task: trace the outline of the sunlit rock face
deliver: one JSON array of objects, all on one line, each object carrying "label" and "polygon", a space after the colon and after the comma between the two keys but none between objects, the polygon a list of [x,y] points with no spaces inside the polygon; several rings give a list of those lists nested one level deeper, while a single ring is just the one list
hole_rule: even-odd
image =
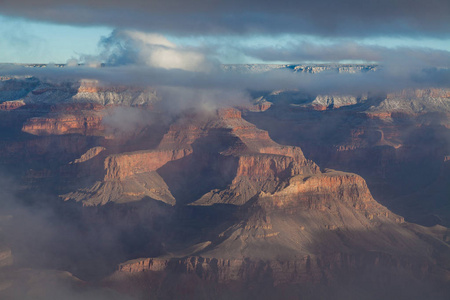
[{"label": "sunlit rock face", "polygon": [[99,106],[95,107],[94,105],[71,105],[69,110],[62,109],[59,111],[56,109],[44,117],[38,117],[29,119],[22,127],[22,131],[34,135],[56,135],[73,134],[94,135],[104,130],[102,123],[102,113]]},{"label": "sunlit rock face", "polygon": [[[446,299],[450,274],[448,228],[442,226],[424,227],[405,220],[400,211],[418,216],[425,212],[427,219],[446,225],[446,206],[442,205],[448,196],[449,154],[445,138],[448,133],[448,91],[436,89],[414,90],[385,95],[305,95],[298,91],[274,91],[257,95],[250,103],[207,110],[193,109],[168,111],[156,89],[105,85],[93,80],[51,83],[32,78],[3,78],[0,96],[1,129],[0,144],[0,170],[7,170],[15,185],[0,181],[2,190],[9,191],[6,222],[0,221],[0,296],[41,291],[32,282],[59,283],[77,290],[100,285],[105,295],[127,297],[190,299],[235,298],[312,299],[320,293],[326,298],[346,299],[345,290],[356,291],[350,298],[369,294],[375,298],[398,299],[405,296],[414,299],[432,295],[434,299]],[[297,72],[374,72],[375,66],[282,66]],[[275,66],[227,66],[228,71],[262,72]],[[18,288],[23,278],[29,278],[23,293]],[[437,210],[436,219],[428,216]],[[53,269],[68,271],[37,271]]]},{"label": "sunlit rock face", "polygon": [[[347,95],[306,95],[296,91],[280,91],[259,96],[273,104],[270,109],[261,113],[246,113],[245,118],[259,127],[268,131],[272,139],[278,142],[300,146],[307,157],[324,167],[355,172],[365,178],[376,199],[410,220],[426,225],[440,224],[449,226],[450,212],[445,208],[446,197],[442,197],[446,189],[436,182],[442,182],[443,161],[448,154],[450,142],[449,120],[450,102],[447,89],[431,89],[409,89],[382,95],[354,95],[356,101],[349,101],[343,106],[335,107],[331,100],[346,99]],[[428,196],[432,201],[421,201],[417,195],[424,195],[424,188],[429,192]],[[435,189],[426,188],[431,184]],[[314,105],[322,102],[321,106]]]}]

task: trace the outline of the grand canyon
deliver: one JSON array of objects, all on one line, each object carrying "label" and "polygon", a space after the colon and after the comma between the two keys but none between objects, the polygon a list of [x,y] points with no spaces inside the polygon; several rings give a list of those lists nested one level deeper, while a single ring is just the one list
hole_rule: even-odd
[{"label": "grand canyon", "polygon": [[[252,89],[246,98],[230,101],[211,99],[208,105],[180,105],[183,95],[177,93],[175,99],[157,87],[114,83],[91,79],[49,79],[42,75],[12,75],[0,77],[0,187],[2,191],[0,226],[0,298],[9,299],[449,299],[450,286],[450,89],[433,87],[407,88],[387,92],[377,91],[323,93],[319,91]],[[221,65],[222,71],[228,74],[263,74],[281,70],[293,73],[346,75],[380,71],[377,64],[312,64],[308,65]],[[46,65],[26,65],[30,73]]]}]

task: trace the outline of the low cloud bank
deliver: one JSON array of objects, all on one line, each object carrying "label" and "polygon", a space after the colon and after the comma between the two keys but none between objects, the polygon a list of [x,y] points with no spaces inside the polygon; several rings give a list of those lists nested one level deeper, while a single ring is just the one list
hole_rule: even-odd
[{"label": "low cloud bank", "polygon": [[216,107],[222,105],[236,105],[240,101],[248,101],[248,91],[297,90],[311,94],[340,93],[358,95],[362,93],[388,93],[405,89],[426,88],[450,88],[450,52],[423,48],[391,48],[363,45],[345,42],[329,45],[319,45],[311,43],[293,43],[280,47],[259,47],[237,49],[247,55],[269,62],[274,60],[297,61],[324,61],[336,64],[343,60],[358,61],[366,61],[377,65],[376,71],[337,72],[336,68],[316,73],[295,72],[290,67],[276,68],[263,72],[241,72],[238,68],[233,71],[222,67],[214,58],[217,54],[213,48],[192,47],[188,48],[178,46],[162,35],[128,30],[116,30],[109,36],[100,40],[101,52],[96,56],[80,56],[81,65],[71,59],[65,67],[48,66],[41,68],[10,64],[0,65],[0,76],[36,76],[50,81],[94,79],[106,84],[114,84],[157,88],[160,93],[165,95],[162,100],[177,99],[169,104],[178,107]]},{"label": "low cloud bank", "polygon": [[91,68],[87,66],[59,68],[32,68],[14,65],[2,65],[0,69],[0,76],[35,76],[45,78],[49,80],[64,80],[95,79],[110,84],[141,86],[201,89],[210,90],[218,89],[244,92],[248,90],[262,90],[297,89],[309,93],[345,93],[349,94],[364,92],[389,92],[401,90],[407,88],[428,88],[435,87],[446,88],[450,87],[450,69],[433,67],[421,69],[397,66],[393,67],[381,65],[377,71],[356,73],[352,74],[329,71],[314,74],[304,73],[295,73],[288,69],[282,69],[261,73],[238,73],[230,71],[218,70],[205,73],[192,72],[178,69],[164,69],[131,65],[112,67]]},{"label": "low cloud bank", "polygon": [[308,61],[338,62],[343,61],[359,61],[374,62],[388,67],[407,67],[416,69],[434,67],[450,68],[450,51],[440,50],[423,47],[402,47],[392,48],[374,45],[368,45],[352,42],[341,42],[324,45],[308,42],[298,42],[294,41],[282,47],[277,46],[265,47],[242,47],[235,49],[249,56],[264,61],[287,61],[291,62]]}]

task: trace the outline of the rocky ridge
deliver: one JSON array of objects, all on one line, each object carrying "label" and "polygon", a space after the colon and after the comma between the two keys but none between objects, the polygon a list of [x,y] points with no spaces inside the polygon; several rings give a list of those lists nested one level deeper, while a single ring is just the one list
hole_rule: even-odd
[{"label": "rocky ridge", "polygon": [[[155,197],[155,193],[135,193],[135,196],[147,196],[173,204],[173,199],[170,193],[159,178],[157,171],[169,162],[179,160],[198,151],[204,151],[195,145],[198,141],[205,138],[217,140],[229,140],[231,144],[226,144],[223,149],[218,149],[218,153],[212,154],[205,153],[201,155],[218,155],[224,157],[233,157],[237,162],[234,179],[226,193],[229,200],[220,200],[225,203],[229,201],[244,203],[262,188],[267,191],[272,190],[284,179],[291,175],[320,172],[317,166],[304,158],[303,154],[299,148],[278,145],[271,140],[266,132],[259,130],[253,125],[243,120],[239,111],[234,109],[219,110],[213,117],[207,117],[200,121],[196,118],[191,121],[192,116],[180,119],[177,124],[172,125],[168,132],[164,136],[156,149],[111,155],[107,156],[104,161],[104,177],[102,181],[97,182],[90,188],[80,190],[63,196],[67,200],[73,199],[84,203],[99,204],[104,204],[110,201],[125,200],[130,193],[124,185],[148,187],[153,191],[155,182],[148,182],[143,179],[152,173],[151,177],[162,185],[162,189],[156,188],[158,192],[168,196],[170,200],[159,197]],[[211,197],[218,198],[213,190],[196,203],[211,202]]]},{"label": "rocky ridge", "polygon": [[150,105],[159,100],[155,90],[150,88],[146,88],[111,85],[105,85],[96,80],[91,80],[83,79],[76,81],[46,81],[33,77],[25,76],[19,77],[2,77],[0,80],[0,98],[2,102],[9,101],[11,104],[16,101],[20,101],[28,105],[45,104],[50,105],[66,103],[93,103],[103,105],[124,105],[128,106],[145,105]]},{"label": "rocky ridge", "polygon": [[[425,89],[405,90],[385,95],[369,95],[352,98],[357,100],[345,103],[346,95],[305,95],[298,91],[278,91],[259,96],[272,103],[271,108],[262,113],[246,113],[245,118],[259,127],[268,131],[273,139],[278,142],[289,142],[295,145],[301,146],[306,155],[322,166],[331,168],[351,171],[362,175],[368,182],[377,199],[411,220],[429,225],[439,224],[448,225],[448,219],[439,208],[446,200],[440,196],[432,198],[442,198],[434,204],[428,203],[429,216],[438,214],[439,218],[431,217],[423,218],[423,210],[408,209],[406,194],[413,194],[426,187],[439,177],[445,155],[449,152],[449,106],[448,89]],[[339,99],[343,105],[335,106],[331,99]],[[287,132],[284,128],[291,128]]]},{"label": "rocky ridge", "polygon": [[[209,130],[229,127],[239,146],[227,144],[220,153],[236,156],[238,160],[236,172],[230,184],[221,189],[213,189],[191,204],[196,206],[233,205],[239,206],[237,221],[210,240],[204,240],[199,244],[190,246],[178,254],[170,252],[159,257],[138,259],[121,264],[116,272],[107,280],[115,284],[154,274],[184,274],[209,282],[228,284],[235,282],[263,282],[267,280],[274,287],[290,284],[333,282],[339,281],[336,273],[354,274],[364,266],[368,268],[382,268],[395,264],[395,272],[406,272],[414,278],[449,276],[448,265],[435,265],[436,260],[449,256],[449,245],[430,230],[410,224],[374,200],[364,180],[358,175],[330,170],[321,171],[313,162],[306,160],[300,148],[276,145],[264,132],[249,134],[250,129],[258,131],[241,119],[238,112],[231,110],[219,111],[215,121],[207,120]],[[183,140],[193,141],[192,134],[179,134]],[[439,254],[428,255],[438,244],[440,248]],[[198,126],[183,126],[198,133]],[[194,153],[198,151],[194,141],[192,145]],[[171,139],[170,145],[180,145]],[[202,135],[207,137],[212,132]]]},{"label": "rocky ridge", "polygon": [[[365,179],[355,174],[320,168],[308,158],[318,158],[319,166],[334,167],[330,161],[346,170],[354,170],[352,161],[362,169],[373,169],[389,180],[390,168],[403,163],[416,167],[423,157],[438,157],[439,177],[429,188],[414,194],[424,211],[430,203],[441,203],[448,180],[448,148],[435,142],[446,129],[446,92],[432,89],[377,98],[370,94],[366,97],[305,95],[300,92],[277,91],[256,100],[250,107],[235,109],[223,109],[213,112],[184,112],[158,134],[151,123],[139,123],[125,139],[111,138],[105,118],[111,115],[107,109],[118,104],[134,105],[127,88],[103,88],[96,82],[84,81],[73,86],[69,84],[48,85],[29,77],[26,89],[12,81],[24,78],[6,78],[9,91],[4,98],[26,104],[15,108],[8,103],[4,105],[2,124],[19,124],[11,136],[2,132],[2,163],[11,166],[17,161],[17,175],[25,168],[27,176],[19,177],[31,184],[23,194],[30,193],[27,199],[53,201],[36,195],[45,189],[45,194],[57,191],[66,202],[58,201],[55,210],[63,216],[59,227],[74,221],[69,234],[90,235],[88,255],[70,254],[78,260],[92,257],[110,264],[124,262],[101,284],[128,293],[153,295],[157,298],[228,298],[222,292],[230,288],[243,298],[280,298],[284,291],[300,288],[284,298],[297,298],[311,287],[327,288],[353,282],[355,287],[363,283],[387,292],[394,285],[415,297],[420,285],[438,286],[445,296],[448,290],[450,252],[448,244],[449,230],[442,226],[424,227],[407,222],[400,216],[374,200]],[[73,261],[57,252],[66,246],[61,238],[53,261],[64,261],[64,267],[86,276]],[[12,247],[14,256],[21,263],[27,262],[19,252],[28,247]],[[120,242],[104,248],[96,244],[116,238]],[[87,251],[69,242],[70,253]],[[415,136],[431,138],[422,147]],[[65,105],[55,104],[55,99],[45,99],[60,96]],[[137,109],[151,109],[151,105],[138,104]],[[100,264],[92,261],[91,273]],[[53,267],[58,263],[45,263],[41,265]],[[92,115],[99,118],[94,121],[86,118]],[[371,190],[373,186],[372,177],[368,177]],[[307,72],[324,71],[319,67]],[[299,146],[282,146],[291,142]],[[28,164],[37,157],[41,161]],[[5,258],[10,257],[6,246]],[[396,298],[394,294],[382,298]]]}]

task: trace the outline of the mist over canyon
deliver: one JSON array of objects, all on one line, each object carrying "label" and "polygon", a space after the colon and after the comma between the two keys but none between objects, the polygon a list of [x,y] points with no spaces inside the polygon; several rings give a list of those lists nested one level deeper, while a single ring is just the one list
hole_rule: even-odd
[{"label": "mist over canyon", "polygon": [[[450,88],[445,80],[447,69],[415,69],[426,77],[417,77],[396,73],[394,82],[392,69],[376,64],[249,64],[213,65],[207,71],[104,65],[99,67],[60,65],[23,65],[5,64],[0,66],[0,186],[0,298],[11,299],[447,299],[450,291]],[[175,46],[166,44],[171,52]]]},{"label": "mist over canyon", "polygon": [[449,0],[294,0],[243,0],[237,1],[205,0],[126,0],[54,1],[2,0],[0,10],[0,300],[66,299],[70,300],[227,299],[307,300],[450,299],[450,30]]}]

